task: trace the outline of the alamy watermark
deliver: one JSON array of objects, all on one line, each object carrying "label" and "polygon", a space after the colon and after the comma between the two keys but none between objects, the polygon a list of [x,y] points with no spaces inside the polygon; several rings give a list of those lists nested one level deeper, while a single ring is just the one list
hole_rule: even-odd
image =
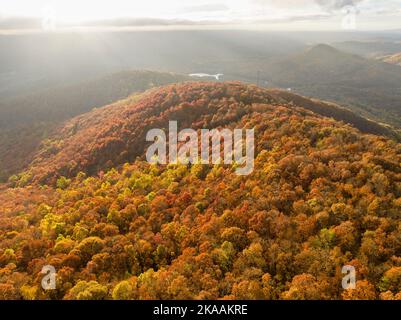
[{"label": "alamy watermark", "polygon": [[345,275],[342,280],[342,288],[345,290],[351,290],[356,289],[356,271],[355,267],[350,265],[345,265],[347,266],[343,266],[342,271],[343,275],[344,273]]},{"label": "alamy watermark", "polygon": [[[192,129],[185,129],[178,132],[178,125],[177,121],[170,121],[168,135],[161,129],[153,129],[148,132],[146,137],[146,141],[154,143],[147,149],[146,158],[149,163],[158,164],[194,164],[198,163],[203,164],[226,164],[231,165],[236,164],[235,171],[237,175],[248,175],[252,173],[254,168],[255,147],[254,146],[254,129],[236,129],[232,130],[226,129],[219,130],[215,129],[211,130],[205,129],[200,130],[200,134],[196,131]],[[179,142],[181,147],[178,148]]]},{"label": "alamy watermark", "polygon": [[57,27],[56,22],[57,20],[56,15],[56,11],[54,7],[49,6],[42,9],[42,29],[45,31],[52,31],[56,30]]},{"label": "alamy watermark", "polygon": [[350,5],[342,8],[342,12],[343,16],[342,21],[342,29],[347,30],[356,30],[357,28],[357,15],[358,9],[354,6]]},{"label": "alamy watermark", "polygon": [[41,273],[45,275],[42,279],[41,284],[42,288],[45,290],[55,290],[56,288],[56,270],[54,266],[50,265],[47,265],[42,268]]}]

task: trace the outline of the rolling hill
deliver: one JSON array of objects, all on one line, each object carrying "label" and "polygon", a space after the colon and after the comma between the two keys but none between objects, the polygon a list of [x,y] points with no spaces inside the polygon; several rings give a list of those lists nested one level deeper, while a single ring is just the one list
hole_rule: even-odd
[{"label": "rolling hill", "polygon": [[[180,85],[184,87],[176,94],[176,84],[163,90],[153,89],[143,94],[134,95],[125,100],[95,110],[66,122],[62,127],[42,143],[33,157],[28,176],[32,175],[34,180],[44,182],[52,181],[60,175],[71,176],[75,175],[80,171],[92,174],[126,162],[131,162],[144,153],[146,132],[153,126],[165,128],[167,124],[166,120],[158,120],[161,116],[162,119],[178,117],[181,121],[182,128],[193,127],[193,122],[197,123],[195,130],[209,123],[211,114],[217,115],[227,113],[229,120],[242,115],[247,111],[238,109],[233,113],[228,109],[220,109],[212,104],[213,99],[224,97],[226,99],[239,99],[231,94],[230,85],[207,83],[197,84],[202,89],[196,92],[197,83],[193,82]],[[260,97],[249,97],[255,103],[268,101],[273,104],[288,103],[310,110],[318,114],[351,124],[358,128],[363,132],[389,136],[395,139],[400,139],[395,131],[360,117],[347,110],[331,104],[309,99],[283,91],[244,86],[236,83],[231,83],[232,88],[239,88],[247,94],[250,87],[255,95],[260,93]],[[185,116],[181,115],[182,111],[182,105],[191,104],[185,111]],[[206,99],[201,97],[203,90],[208,90]],[[186,98],[185,94],[194,94],[190,98]],[[220,123],[210,122],[213,127]],[[181,91],[186,99],[180,96]],[[82,148],[83,144],[88,148]]]},{"label": "rolling hill", "polygon": [[392,55],[397,53],[401,51],[401,42],[397,41],[397,37],[392,41],[389,39],[374,39],[374,36],[373,39],[362,41],[351,41],[335,42],[331,43],[332,46],[342,51],[362,56],[368,58],[376,58],[380,56],[388,55]]},{"label": "rolling hill", "polygon": [[[317,299],[400,299],[401,249],[401,231],[399,222],[401,210],[401,145],[386,138],[362,133],[353,127],[317,114],[284,100],[294,98],[254,86],[237,83],[183,83],[157,88],[69,120],[45,149],[38,153],[27,172],[14,181],[15,188],[0,186],[0,298],[7,299]],[[249,176],[236,176],[234,165],[153,165],[141,160],[146,146],[144,135],[150,128],[165,128],[170,120],[178,120],[181,128],[255,128],[255,169]],[[52,265],[57,271],[57,289],[48,291],[41,290],[41,270],[44,265]],[[343,265],[353,265],[357,271],[357,289],[344,291],[341,287]]]},{"label": "rolling hill", "polygon": [[274,34],[266,32],[231,30],[172,30],[168,31],[144,30],[143,31],[103,32],[89,32],[83,36],[76,32],[15,35],[0,35],[0,94],[2,98],[10,97],[40,90],[69,85],[101,77],[124,70],[136,70],[140,69],[166,71],[188,74],[198,72],[229,74],[231,70],[235,72],[238,65],[261,58],[267,59],[273,56],[283,55],[300,50],[305,46],[299,38],[283,33]]},{"label": "rolling hill", "polygon": [[284,58],[266,67],[265,73],[278,87],[291,88],[296,92],[321,99],[335,102],[348,107],[358,114],[373,120],[390,124],[401,127],[401,67],[381,62],[342,52],[327,45],[318,45],[299,54]]},{"label": "rolling hill", "polygon": [[[400,89],[398,85],[400,71],[390,70],[387,64],[380,65],[368,59],[362,60],[338,51],[326,50],[321,45],[306,51],[304,49],[327,38],[327,34],[283,33],[219,30],[189,31],[178,30],[166,32],[147,31],[137,32],[90,33],[83,37],[73,33],[14,36],[0,36],[0,90],[1,97],[0,108],[11,99],[29,94],[35,100],[45,88],[57,91],[57,87],[68,87],[123,70],[140,69],[171,71],[178,73],[224,73],[224,80],[238,80],[271,87],[291,88],[301,94],[335,102],[350,108],[356,113],[370,119],[400,127],[399,114]],[[399,43],[388,41],[365,42],[361,41],[364,49],[381,50],[381,56],[401,51]],[[330,40],[351,38],[364,39],[375,36],[371,34],[330,34]],[[20,112],[21,108],[17,107],[20,113],[12,114],[13,124],[21,115],[21,119],[37,117]],[[15,106],[20,103],[26,106],[30,101],[17,98]],[[59,111],[50,110],[48,117],[57,117]],[[38,115],[48,112],[39,107]],[[315,55],[317,64],[313,65]],[[57,96],[63,97],[62,91]],[[61,99],[57,99],[56,104],[60,103]],[[3,124],[9,122],[3,119]],[[88,51],[88,55],[81,54]]]},{"label": "rolling hill", "polygon": [[351,125],[363,132],[378,135],[386,136],[400,142],[401,140],[401,134],[400,130],[394,130],[393,128],[365,118],[360,116],[348,109],[333,103],[311,98],[301,96],[285,90],[275,89],[269,89],[269,91],[275,98],[282,99],[287,102],[314,112],[315,113],[327,117],[332,118],[338,121],[342,121]]},{"label": "rolling hill", "polygon": [[134,92],[141,92],[150,88],[191,79],[187,76],[178,74],[149,71],[124,71],[74,85],[53,88],[43,91],[23,95],[10,99],[2,99],[0,103],[0,181],[5,180],[11,175],[20,171],[32,161],[32,157],[42,141],[51,136],[54,130],[64,121],[89,111],[93,109],[127,97]]}]

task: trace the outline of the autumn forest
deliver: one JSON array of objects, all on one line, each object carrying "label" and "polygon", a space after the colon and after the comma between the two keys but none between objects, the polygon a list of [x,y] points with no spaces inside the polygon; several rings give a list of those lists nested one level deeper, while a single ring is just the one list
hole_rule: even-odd
[{"label": "autumn forest", "polygon": [[[345,122],[342,109],[291,95],[237,82],[185,82],[152,89],[67,120],[57,127],[50,137],[43,140],[27,166],[0,186],[0,299],[128,300],[149,299],[334,300],[393,300],[401,298],[401,143],[384,127],[349,116]],[[167,128],[169,120],[176,120],[183,129],[255,128],[255,169],[249,176],[237,176],[234,165],[171,164],[167,165],[149,164],[144,157],[148,144],[144,137],[150,128]],[[52,265],[57,272],[55,290],[44,290],[41,284],[43,266]],[[357,281],[355,290],[344,290],[342,268],[346,265],[355,267]]]}]

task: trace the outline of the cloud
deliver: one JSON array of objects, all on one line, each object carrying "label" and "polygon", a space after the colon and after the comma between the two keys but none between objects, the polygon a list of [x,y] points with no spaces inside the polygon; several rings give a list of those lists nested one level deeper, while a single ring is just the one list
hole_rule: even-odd
[{"label": "cloud", "polygon": [[316,3],[322,7],[329,10],[336,10],[341,9],[348,6],[356,6],[364,0],[315,0]]},{"label": "cloud", "polygon": [[[57,21],[57,29],[65,29],[77,27],[83,27],[112,28],[146,27],[186,26],[195,26],[216,25],[223,24],[218,21],[196,21],[181,19],[169,19],[147,18],[118,18],[114,19],[109,19],[88,21],[77,24],[73,24],[61,21]],[[43,29],[43,22],[41,18],[21,17],[10,17],[4,18],[0,17],[0,31],[15,30],[13,31],[22,30],[30,30],[34,31]]]},{"label": "cloud", "polygon": [[[195,0],[174,0],[170,10],[160,9],[159,12],[143,13],[131,17],[127,9],[127,16],[109,15],[110,18],[83,18],[79,20],[68,20],[68,15],[63,22],[63,15],[54,21],[55,29],[59,30],[79,27],[90,28],[130,28],[151,27],[193,27],[216,26],[223,27],[236,25],[241,26],[282,23],[288,28],[292,22],[303,21],[323,27],[340,19],[344,13],[343,8],[349,6],[356,6],[356,12],[359,16],[359,21],[371,21],[378,24],[392,24],[396,26],[394,19],[401,15],[400,8],[401,0],[234,0],[218,0],[214,3],[209,0],[204,0],[202,5]],[[25,17],[21,16],[13,17],[0,15],[0,31],[17,30],[41,30],[43,23],[42,18]]]},{"label": "cloud", "polygon": [[347,6],[355,6],[359,3],[366,0],[252,0],[252,2],[258,5],[268,5],[281,8],[286,8],[290,10],[291,8],[307,6],[318,6],[323,9],[327,11],[339,10]]},{"label": "cloud", "polygon": [[189,26],[219,24],[219,22],[215,21],[207,21],[207,22],[187,20],[183,19],[167,19],[145,18],[115,18],[117,19],[99,20],[80,23],[80,27],[141,27],[164,26]]},{"label": "cloud", "polygon": [[215,4],[207,4],[190,6],[182,7],[184,8],[180,11],[185,13],[189,13],[214,12],[218,12],[227,11],[231,9],[225,4],[221,3],[217,3]]}]

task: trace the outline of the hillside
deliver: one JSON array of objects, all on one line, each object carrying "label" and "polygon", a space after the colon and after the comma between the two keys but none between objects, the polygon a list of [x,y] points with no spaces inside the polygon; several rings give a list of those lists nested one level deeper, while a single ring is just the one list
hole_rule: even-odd
[{"label": "hillside", "polygon": [[276,99],[282,99],[287,102],[306,109],[312,111],[317,114],[350,124],[362,132],[378,135],[386,136],[400,142],[401,140],[401,130],[395,130],[389,126],[384,125],[370,120],[358,115],[350,110],[333,103],[323,101],[298,95],[288,91],[275,89],[269,89],[269,91]]},{"label": "hillside", "polygon": [[63,86],[29,94],[23,94],[15,98],[2,100],[0,106],[0,127],[5,128],[12,127],[16,125],[29,124],[37,122],[59,122],[87,112],[96,107],[100,107],[126,97],[135,92],[141,92],[150,88],[192,79],[184,75],[143,70],[134,70],[115,73],[99,78],[68,86]]},{"label": "hillside", "polygon": [[[127,97],[135,92],[142,92],[149,88],[177,82],[190,81],[195,80],[184,75],[149,71],[126,71],[74,85],[50,89],[40,92],[25,95],[11,99],[3,99],[0,103],[0,181],[6,181],[12,175],[21,171],[32,161],[35,154],[41,147],[42,143],[49,144],[48,139],[52,139],[53,135],[57,132],[64,121],[89,111],[95,107],[99,107]],[[365,119],[358,115],[359,111],[351,112],[335,105],[300,97],[283,91],[278,99],[284,98],[284,101],[291,102],[324,116],[332,117],[337,120],[343,121],[351,124],[363,132],[383,135],[399,140],[399,134],[390,128]]]},{"label": "hillside", "polygon": [[[67,122],[58,140],[44,153],[39,154],[31,166],[32,184],[26,175],[19,181],[21,188],[0,188],[0,299],[342,299],[400,299],[401,249],[401,231],[399,222],[401,210],[401,145],[385,138],[363,134],[349,126],[276,99],[268,90],[236,83],[185,83],[151,90],[142,95],[96,110]],[[151,165],[139,159],[145,148],[144,132],[151,128],[164,128],[169,120],[178,120],[181,127],[204,128],[255,128],[256,155],[254,172],[247,176],[235,176],[234,165],[173,165],[165,166]],[[40,289],[41,267],[49,264],[57,269],[57,289],[46,292]],[[354,265],[358,275],[357,290],[345,291],[341,289],[343,265]],[[39,186],[34,182],[57,180],[57,186]],[[57,178],[61,173],[69,176]]]},{"label": "hillside", "polygon": [[[181,128],[190,127],[196,129],[208,126],[216,127],[237,120],[246,113],[247,109],[236,108],[232,111],[229,104],[224,106],[219,100],[239,101],[243,90],[254,103],[269,102],[275,101],[267,91],[259,88],[249,92],[248,87],[237,84],[227,85],[222,84],[192,83],[168,86],[160,90],[157,88],[105,107],[97,109],[68,121],[52,138],[46,141],[35,156],[28,174],[35,181],[48,182],[60,175],[72,176],[82,171],[92,174],[105,169],[132,161],[144,154],[146,132],[153,128],[165,128],[168,123],[168,119],[177,119]],[[230,91],[237,88],[242,89],[235,92]]]},{"label": "hillside", "polygon": [[[62,128],[43,142],[35,155],[30,168],[24,174],[23,182],[27,179],[47,183],[54,183],[57,176],[73,176],[82,171],[91,174],[133,161],[144,154],[146,132],[153,128],[166,128],[169,119],[173,118],[179,120],[181,128],[189,127],[197,129],[207,126],[216,127],[238,119],[246,113],[247,109],[238,108],[234,110],[228,106],[213,103],[218,99],[226,99],[230,101],[239,101],[243,95],[254,103],[268,102],[272,104],[291,103],[319,114],[352,124],[364,132],[392,136],[398,138],[395,132],[355,115],[348,111],[323,102],[314,101],[292,94],[275,90],[266,90],[253,86],[249,87],[234,83],[230,85],[206,83],[196,84],[193,82],[177,86],[173,85],[162,90],[155,89],[157,93],[151,90],[144,94],[134,95],[128,99],[95,110],[66,122]],[[232,88],[239,89],[234,96]],[[247,92],[252,88],[252,93]]]},{"label": "hillside", "polygon": [[2,99],[0,103],[0,181],[5,180],[11,175],[20,171],[32,161],[32,157],[42,141],[51,136],[54,131],[64,121],[89,111],[96,107],[100,107],[120,99],[125,98],[135,92],[141,92],[147,89],[172,83],[190,80],[187,76],[177,74],[148,71],[126,71],[109,75],[105,77],[69,86],[58,87],[35,93],[22,95],[11,99]]},{"label": "hillside", "polygon": [[303,48],[302,40],[296,39],[290,35],[263,32],[232,30],[171,30],[155,31],[143,30],[139,33],[126,30],[122,32],[85,33],[85,38],[76,32],[20,35],[0,35],[0,97],[9,97],[46,88],[73,84],[125,70],[148,69],[188,74],[196,72],[234,74],[239,65],[246,64],[250,61],[258,62],[260,57],[264,59],[297,51]]},{"label": "hillside", "polygon": [[391,65],[375,60],[367,59],[340,51],[327,45],[318,45],[298,54],[278,60],[266,68],[266,76],[270,77],[275,85],[286,88],[290,88],[304,95],[335,102],[348,107],[353,111],[358,114],[376,121],[383,122],[399,127],[401,126],[401,67]]}]

